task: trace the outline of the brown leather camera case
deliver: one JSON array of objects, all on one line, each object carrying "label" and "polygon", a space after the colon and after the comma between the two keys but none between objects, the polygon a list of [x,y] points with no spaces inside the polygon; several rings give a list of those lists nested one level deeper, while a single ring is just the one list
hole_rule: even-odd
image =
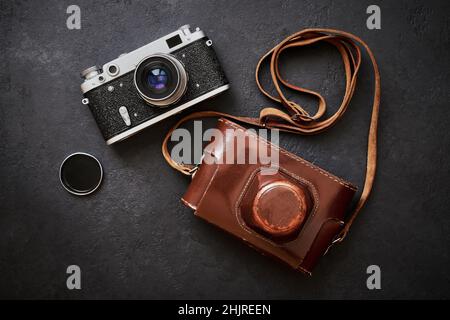
[{"label": "brown leather camera case", "polygon": [[[331,245],[342,241],[370,195],[375,178],[377,151],[377,129],[381,90],[379,70],[374,55],[366,43],[356,36],[340,30],[324,29],[305,29],[290,35],[260,58],[256,68],[255,78],[257,86],[264,95],[284,108],[267,107],[262,109],[258,118],[236,116],[215,111],[205,111],[193,113],[181,119],[167,134],[163,143],[162,152],[169,165],[186,175],[193,176],[193,180],[183,198],[183,202],[194,210],[196,215],[236,236],[262,252],[275,257],[295,268],[309,274],[321,256],[325,254]],[[354,186],[297,156],[275,146],[227,119],[232,119],[255,127],[266,128],[306,135],[322,133],[339,121],[345,112],[354,93],[362,56],[360,46],[365,49],[372,63],[374,74],[374,94],[367,146],[367,157],[365,181],[357,203],[351,210],[346,210],[356,191]],[[318,42],[326,42],[337,48],[343,60],[346,79],[346,90],[342,101],[336,112],[324,119],[326,104],[324,97],[319,93],[290,83],[279,72],[279,55],[289,48],[307,46]],[[167,145],[173,131],[186,121],[206,117],[221,117],[218,127],[225,136],[224,141],[214,141],[205,149],[204,158],[199,166],[178,163],[171,158]],[[237,162],[223,161],[228,153],[239,160],[239,154],[247,159],[253,154],[259,143],[250,143],[254,139],[261,144],[266,152],[279,152],[278,171],[272,175],[267,175],[266,161],[246,162],[255,164],[241,164]],[[282,87],[318,98],[317,112],[313,115],[296,102],[288,99],[283,92]],[[270,94],[262,85],[259,78],[260,68],[264,60],[270,60],[270,75],[277,95]],[[245,138],[244,147],[234,140],[239,138]],[[227,137],[227,130],[235,134]]]},{"label": "brown leather camera case", "polygon": [[[228,138],[231,128],[234,132],[233,138],[212,142],[205,150],[205,157],[215,157],[214,161],[203,161],[196,172],[188,189],[182,199],[185,204],[194,209],[196,215],[234,235],[264,253],[276,257],[293,267],[309,274],[318,260],[322,256],[337,234],[341,231],[345,212],[356,190],[352,185],[301,158],[273,145],[253,134],[231,121],[221,118],[218,123],[218,127]],[[255,164],[225,164],[227,150],[233,147],[240,135],[245,135],[245,148],[240,148],[238,152],[245,152],[246,160],[257,145],[269,148],[268,152],[279,152],[279,167],[276,174],[264,174],[260,171],[265,167],[259,161]],[[250,139],[257,139],[259,143],[249,143]]]}]

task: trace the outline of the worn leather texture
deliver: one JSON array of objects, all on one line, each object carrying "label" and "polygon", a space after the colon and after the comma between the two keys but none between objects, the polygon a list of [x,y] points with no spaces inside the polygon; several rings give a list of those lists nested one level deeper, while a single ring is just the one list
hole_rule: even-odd
[{"label": "worn leather texture", "polygon": [[[141,123],[153,118],[187,102],[222,86],[229,83],[227,79],[214,50],[214,46],[207,46],[206,42],[208,38],[204,37],[172,53],[178,60],[182,62],[188,75],[188,81],[185,95],[176,103],[172,106],[164,108],[149,106],[139,95],[134,84],[134,71],[128,73],[99,87],[85,93],[83,96],[89,99],[89,107],[105,140],[109,139]],[[131,122],[131,126],[126,126],[118,110],[122,105],[127,107]],[[108,89],[112,85],[114,89],[111,93]]]},{"label": "worn leather texture", "polygon": [[[225,139],[217,139],[205,148],[205,158],[194,175],[191,183],[183,198],[184,203],[195,210],[196,215],[234,235],[253,247],[264,253],[277,258],[294,268],[310,274],[318,260],[325,252],[343,226],[346,210],[356,190],[356,187],[297,156],[269,143],[227,119],[220,118],[217,127],[222,133]],[[238,164],[237,159],[249,159],[250,155],[261,154],[257,148],[267,148],[264,154],[280,153],[277,173],[261,171],[268,165],[259,155],[255,164]],[[269,201],[261,199],[261,191],[269,197]],[[240,148],[236,148],[238,141],[245,141]],[[280,234],[279,227],[289,230]],[[255,215],[265,217],[255,219]],[[273,190],[267,191],[267,186]],[[289,202],[279,203],[284,200]]]}]

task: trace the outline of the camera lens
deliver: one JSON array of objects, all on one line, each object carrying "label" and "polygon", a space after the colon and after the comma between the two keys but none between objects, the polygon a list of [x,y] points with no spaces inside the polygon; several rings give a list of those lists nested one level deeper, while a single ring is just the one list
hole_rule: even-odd
[{"label": "camera lens", "polygon": [[135,71],[134,79],[136,88],[141,97],[149,104],[160,107],[168,106],[177,102],[184,94],[186,90],[187,80],[187,75],[183,65],[177,59],[170,55],[166,54],[158,54],[156,55],[148,56],[139,63]]},{"label": "camera lens", "polygon": [[156,92],[164,91],[167,89],[168,81],[168,71],[161,67],[157,67],[152,69],[148,72],[147,80],[149,87]]}]

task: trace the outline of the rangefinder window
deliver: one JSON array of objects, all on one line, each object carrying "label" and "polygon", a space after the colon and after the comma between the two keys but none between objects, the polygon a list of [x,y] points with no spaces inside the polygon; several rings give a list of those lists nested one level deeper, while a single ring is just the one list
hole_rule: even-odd
[{"label": "rangefinder window", "polygon": [[166,40],[166,42],[169,48],[172,48],[182,43],[181,37],[178,35],[175,36]]}]

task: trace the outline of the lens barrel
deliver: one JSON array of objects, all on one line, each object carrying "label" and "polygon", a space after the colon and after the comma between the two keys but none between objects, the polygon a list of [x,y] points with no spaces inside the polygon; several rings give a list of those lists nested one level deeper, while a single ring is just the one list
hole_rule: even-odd
[{"label": "lens barrel", "polygon": [[166,107],[176,103],[184,95],[187,86],[188,76],[182,63],[174,57],[168,54],[161,54],[149,55],[141,61],[135,69],[134,80],[135,86],[139,94],[143,99],[147,103],[153,106]]}]

